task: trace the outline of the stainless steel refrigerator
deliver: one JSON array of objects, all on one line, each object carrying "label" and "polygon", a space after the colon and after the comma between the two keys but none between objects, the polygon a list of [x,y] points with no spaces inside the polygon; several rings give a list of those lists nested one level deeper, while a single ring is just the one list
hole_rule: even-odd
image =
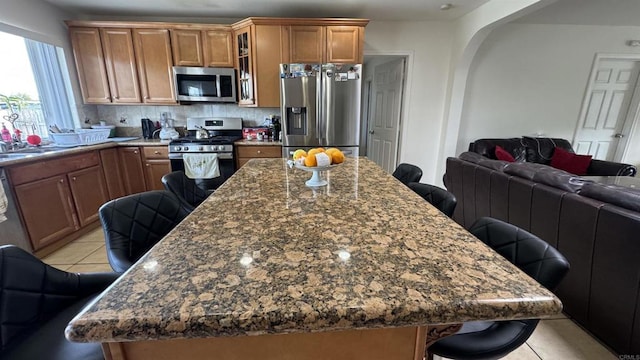
[{"label": "stainless steel refrigerator", "polygon": [[358,156],[358,151],[360,132],[361,82],[362,64],[281,64],[280,67],[283,157],[290,157],[295,150],[300,148],[305,149],[317,147],[335,147],[341,149],[348,156]]}]

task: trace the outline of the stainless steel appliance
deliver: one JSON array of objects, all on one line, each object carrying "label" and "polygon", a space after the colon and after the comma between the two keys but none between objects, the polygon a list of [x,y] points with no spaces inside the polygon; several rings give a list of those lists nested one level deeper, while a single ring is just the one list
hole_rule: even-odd
[{"label": "stainless steel appliance", "polygon": [[[169,155],[172,171],[184,170],[183,154],[188,153],[217,153],[220,176],[212,179],[198,179],[199,185],[207,189],[215,189],[235,173],[236,169],[236,165],[233,142],[242,138],[242,118],[234,118],[197,117],[187,118],[187,128],[188,136],[172,140],[169,145]],[[207,131],[208,137],[203,137],[202,130]]]},{"label": "stainless steel appliance", "polygon": [[336,147],[342,149],[347,156],[358,156],[360,125],[361,81],[362,64],[281,64],[280,68],[283,156],[290,157],[294,150],[301,148],[306,149],[314,147]]},{"label": "stainless steel appliance", "polygon": [[3,194],[0,194],[0,245],[14,244],[31,253],[32,251],[31,245],[22,225],[16,204],[10,187],[4,169],[0,168],[0,180]]},{"label": "stainless steel appliance", "polygon": [[236,93],[235,70],[231,68],[182,67],[173,67],[173,71],[175,83],[175,88],[177,100],[183,102],[236,102]]}]

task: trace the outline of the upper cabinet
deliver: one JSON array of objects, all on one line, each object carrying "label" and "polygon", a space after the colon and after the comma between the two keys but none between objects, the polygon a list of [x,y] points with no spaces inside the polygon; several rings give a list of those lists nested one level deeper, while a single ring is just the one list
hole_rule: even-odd
[{"label": "upper cabinet", "polygon": [[172,68],[173,65],[169,32],[167,29],[134,29],[133,33],[135,50],[143,102],[153,104],[175,104],[176,102],[174,91]]},{"label": "upper cabinet", "polygon": [[109,81],[109,87],[111,95],[111,101],[114,103],[140,103],[141,97],[133,45],[132,33],[130,29],[106,28],[102,28],[100,31],[105,58],[105,63]]},{"label": "upper cabinet", "polygon": [[326,42],[325,37],[325,26],[289,26],[288,29],[289,43],[284,45],[289,47],[290,59],[289,63],[323,63],[325,58],[325,46]]},{"label": "upper cabinet", "polygon": [[171,32],[171,44],[173,51],[174,64],[177,66],[204,66],[204,60],[202,42],[202,32],[198,30],[173,29]]},{"label": "upper cabinet", "polygon": [[206,67],[234,67],[233,46],[233,40],[230,27],[225,29],[215,29],[203,30],[203,41],[204,63]]},{"label": "upper cabinet", "polygon": [[[286,47],[288,51],[283,52],[283,62],[294,63],[363,63],[364,25],[291,25],[289,26],[284,26],[283,37],[283,47]],[[331,23],[335,23],[337,19],[333,19]]]},{"label": "upper cabinet", "polygon": [[92,103],[99,104],[111,102],[109,87],[106,70],[99,29],[95,28],[77,27],[79,28],[70,28],[70,35],[83,99],[85,103]]},{"label": "upper cabinet", "polygon": [[235,35],[236,36],[235,45],[237,62],[238,82],[238,103],[241,105],[256,105],[256,101],[254,95],[254,89],[253,85],[254,81],[253,59],[252,52],[252,45],[254,41],[252,35],[252,26],[246,26],[236,30]]},{"label": "upper cabinet", "polygon": [[364,36],[364,27],[360,26],[326,26],[326,63],[362,63],[364,60],[363,52]]}]

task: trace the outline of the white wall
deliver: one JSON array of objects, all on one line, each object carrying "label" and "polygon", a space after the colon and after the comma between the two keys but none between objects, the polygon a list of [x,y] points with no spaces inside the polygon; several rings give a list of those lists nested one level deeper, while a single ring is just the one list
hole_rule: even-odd
[{"label": "white wall", "polygon": [[399,158],[400,162],[409,162],[422,168],[424,172],[422,181],[432,183],[443,174],[435,174],[443,114],[452,38],[452,24],[443,22],[397,22],[371,21],[366,29],[365,40],[365,54],[409,55],[407,79],[407,91],[404,98],[404,111],[401,123]]},{"label": "white wall", "polygon": [[547,136],[565,138],[572,141],[594,58],[596,53],[640,53],[640,49],[625,46],[626,40],[638,38],[640,27],[622,27],[554,25],[508,24],[493,31],[481,46],[477,53],[470,70],[456,151],[456,155],[467,149],[468,143],[474,139],[486,137],[506,137],[536,134],[540,132]]}]

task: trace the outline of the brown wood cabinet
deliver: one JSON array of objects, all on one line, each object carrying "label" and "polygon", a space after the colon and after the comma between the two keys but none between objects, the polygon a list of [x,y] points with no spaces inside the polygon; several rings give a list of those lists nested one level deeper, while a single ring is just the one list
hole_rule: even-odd
[{"label": "brown wood cabinet", "polygon": [[77,216],[81,227],[90,223],[98,220],[98,209],[109,200],[103,173],[100,166],[93,167],[72,172],[67,175],[71,192],[74,202]]},{"label": "brown wood cabinet", "polygon": [[107,191],[108,191],[108,196],[110,200],[122,197],[127,195],[123,180],[122,172],[120,168],[120,163],[117,148],[112,148],[108,149],[104,149],[100,151],[100,157],[105,178]]},{"label": "brown wood cabinet", "polygon": [[203,30],[203,37],[204,66],[211,67],[234,67],[233,44],[233,37],[230,29],[222,30],[224,29],[219,29],[215,30]]},{"label": "brown wood cabinet", "polygon": [[282,147],[277,145],[236,145],[236,159],[238,169],[244,165],[248,161],[254,158],[278,158],[282,157]]},{"label": "brown wood cabinet", "polygon": [[36,253],[57,246],[64,239],[70,240],[70,236],[98,220],[98,208],[108,200],[106,185],[100,164],[100,158],[96,150],[83,153],[7,167],[8,177],[16,196],[16,201],[33,249]]},{"label": "brown wood cabinet", "polygon": [[82,96],[85,103],[103,104],[112,102],[109,90],[109,86],[100,36],[100,32],[97,28],[77,27],[73,27],[69,29],[76,67],[78,74]]},{"label": "brown wood cabinet", "polygon": [[130,29],[110,28],[102,28],[100,31],[103,49],[104,49],[105,62],[111,96],[112,103],[141,103],[141,97],[137,70],[135,60],[132,33]]},{"label": "brown wood cabinet", "polygon": [[127,194],[132,194],[147,191],[144,174],[145,173],[142,161],[142,159],[139,147],[119,147],[118,151],[123,178],[124,186]]},{"label": "brown wood cabinet", "polygon": [[145,171],[145,179],[147,190],[163,190],[164,188],[161,180],[164,175],[171,172],[170,160],[168,158],[168,146],[151,146],[147,147],[143,147],[143,152]]},{"label": "brown wood cabinet", "polygon": [[31,244],[34,251],[40,250],[45,246],[53,243],[65,236],[72,234],[79,228],[77,217],[73,207],[73,202],[66,175],[59,175],[44,179],[15,186],[14,191]]},{"label": "brown wood cabinet", "polygon": [[330,63],[362,63],[364,60],[363,52],[364,42],[364,27],[358,26],[326,26],[326,58],[325,62]]},{"label": "brown wood cabinet", "polygon": [[202,42],[202,32],[199,30],[173,29],[171,31],[171,44],[173,52],[174,65],[179,66],[204,66],[204,60]]},{"label": "brown wood cabinet", "polygon": [[243,26],[235,29],[236,66],[238,71],[238,105],[243,106],[270,107],[279,107],[280,103],[279,76],[279,67],[281,56],[281,25],[255,25],[249,22]]},{"label": "brown wood cabinet", "polygon": [[172,52],[169,33],[169,29],[133,29],[134,45],[143,103],[156,104],[175,104],[176,100],[174,92],[174,83],[172,71],[173,62],[172,57]]},{"label": "brown wood cabinet", "polygon": [[287,62],[294,63],[323,63],[325,58],[325,46],[326,42],[325,37],[325,26],[291,26],[284,30],[289,30],[289,35],[290,43],[284,46],[289,46],[291,59]]}]

